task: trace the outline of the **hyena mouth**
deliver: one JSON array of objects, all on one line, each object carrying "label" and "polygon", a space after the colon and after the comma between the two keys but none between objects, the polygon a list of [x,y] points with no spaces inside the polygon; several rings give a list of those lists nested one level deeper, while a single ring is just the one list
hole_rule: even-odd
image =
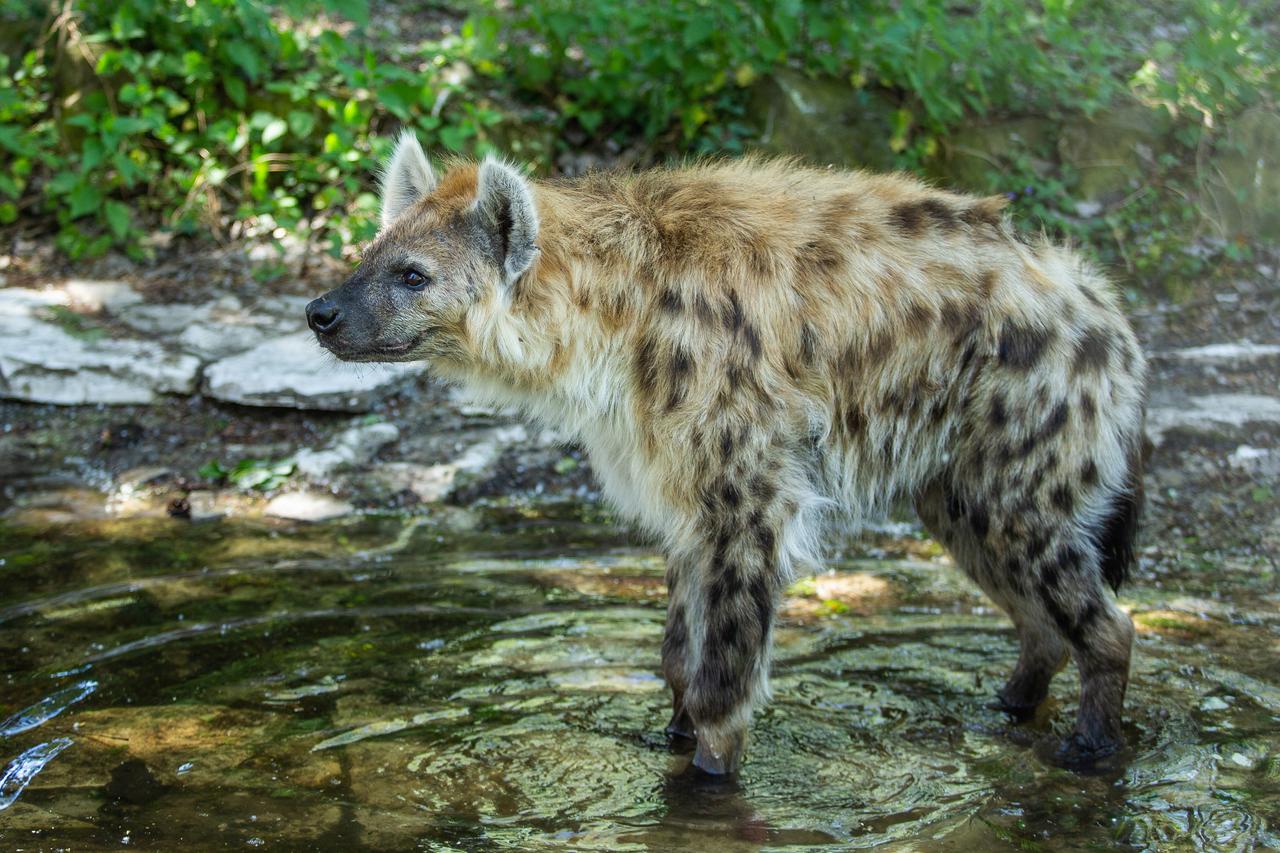
[{"label": "hyena mouth", "polygon": [[420,345],[423,335],[418,335],[408,340],[400,343],[379,345],[375,347],[358,350],[347,349],[335,343],[321,339],[319,344],[343,361],[360,362],[395,361],[404,360],[400,358],[413,351]]}]

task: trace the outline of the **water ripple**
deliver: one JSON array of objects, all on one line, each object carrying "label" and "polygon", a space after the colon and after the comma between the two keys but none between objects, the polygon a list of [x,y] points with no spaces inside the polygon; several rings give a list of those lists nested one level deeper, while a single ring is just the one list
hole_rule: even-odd
[{"label": "water ripple", "polygon": [[93,693],[98,688],[98,682],[94,680],[85,680],[57,691],[32,705],[17,712],[0,724],[0,736],[11,737],[34,728],[55,717],[71,705],[84,699]]},{"label": "water ripple", "polygon": [[70,738],[62,737],[35,746],[25,751],[7,766],[0,780],[0,811],[6,809],[14,803],[33,778],[55,757],[74,742]]}]

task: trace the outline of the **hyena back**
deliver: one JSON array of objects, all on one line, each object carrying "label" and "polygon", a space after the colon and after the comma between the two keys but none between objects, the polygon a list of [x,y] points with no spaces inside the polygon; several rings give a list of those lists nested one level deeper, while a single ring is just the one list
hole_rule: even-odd
[{"label": "hyena back", "polygon": [[1118,588],[1130,566],[1139,507],[1145,361],[1106,281],[1065,248],[1019,238],[1002,214],[1003,200],[945,193],[905,177],[809,169],[784,161],[743,160],[632,174],[597,174],[573,181],[534,183],[500,162],[458,163],[437,179],[416,141],[403,136],[384,179],[383,226],[352,278],[307,308],[321,345],[349,360],[427,360],[438,374],[576,435],[613,503],[661,542],[667,557],[668,611],[661,666],[675,698],[670,731],[697,738],[694,764],[710,772],[732,772],[740,762],[751,712],[768,694],[769,644],[779,597],[791,577],[818,564],[822,534],[838,521],[859,522],[906,495],[961,568],[1014,620],[1022,651],[999,700],[1010,713],[1024,715],[1045,699],[1052,677],[1072,656],[1082,676],[1076,728],[1059,752],[1065,761],[1087,762],[1117,748],[1133,628],[1105,587]]}]

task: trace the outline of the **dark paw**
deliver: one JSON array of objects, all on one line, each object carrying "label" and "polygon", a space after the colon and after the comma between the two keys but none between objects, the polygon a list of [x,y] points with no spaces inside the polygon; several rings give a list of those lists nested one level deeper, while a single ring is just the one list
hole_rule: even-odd
[{"label": "dark paw", "polygon": [[686,713],[681,712],[673,715],[665,730],[667,735],[674,738],[691,739],[695,738],[695,730],[691,720]]},{"label": "dark paw", "polygon": [[1015,722],[1022,723],[1032,720],[1041,704],[1040,702],[1029,704],[1007,698],[1002,694],[998,694],[996,698],[987,705],[990,709],[1003,712],[1011,717]]},{"label": "dark paw", "polygon": [[692,761],[692,766],[705,773],[715,776],[726,776],[737,772],[739,761],[738,751],[716,752],[705,747],[703,743],[699,743]]},{"label": "dark paw", "polygon": [[1076,772],[1089,774],[1109,772],[1119,761],[1119,755],[1124,745],[1122,739],[1090,739],[1076,731],[1060,742],[1048,757],[1051,763],[1063,768]]}]

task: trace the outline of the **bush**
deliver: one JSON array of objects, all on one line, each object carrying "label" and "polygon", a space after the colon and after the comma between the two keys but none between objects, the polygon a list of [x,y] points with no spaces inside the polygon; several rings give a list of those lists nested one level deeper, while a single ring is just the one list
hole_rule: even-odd
[{"label": "bush", "polygon": [[[368,0],[285,1],[281,7],[254,0],[73,0],[56,8],[28,0],[0,1],[0,223],[53,221],[59,246],[73,258],[120,246],[137,255],[152,227],[235,236],[291,233],[326,243],[333,254],[372,235],[377,212],[368,179],[386,153],[387,137],[401,125],[412,126],[432,149],[483,154],[512,109],[534,108],[543,119],[542,164],[557,140],[643,142],[661,154],[742,149],[755,131],[746,110],[753,81],[784,66],[881,90],[895,103],[890,144],[903,168],[922,169],[938,149],[938,141],[977,114],[1072,116],[1099,109],[1124,91],[1165,106],[1178,117],[1184,154],[1204,145],[1224,116],[1276,99],[1280,77],[1268,34],[1241,5],[1211,0],[1174,0],[1154,11],[1128,0],[770,0],[503,0],[480,0],[458,35],[420,43],[389,36],[384,22],[369,22]],[[1069,176],[1058,176],[1025,208],[1034,223],[1080,237],[1098,237],[1072,220]],[[1190,184],[1175,157],[1152,182],[1178,191]],[[1142,233],[1142,227],[1112,222],[1100,234]],[[1172,238],[1145,243],[1163,259]],[[1186,217],[1172,217],[1166,230],[1180,233]],[[1126,257],[1131,270],[1158,262]]]},{"label": "bush", "polygon": [[[327,19],[308,27],[253,0],[202,0],[196,2],[81,0],[28,32],[34,35],[16,63],[0,59],[0,146],[13,155],[0,173],[0,220],[13,221],[19,209],[56,216],[58,246],[73,258],[97,253],[114,243],[138,253],[147,228],[158,221],[181,233],[252,224],[262,234],[281,228],[305,235],[324,234],[332,251],[371,235],[375,203],[366,182],[386,153],[383,135],[402,124],[414,126],[429,145],[466,152],[498,117],[495,112],[443,96],[453,88],[441,70],[450,57],[450,45],[422,45],[426,61],[416,69],[381,60],[362,41],[339,34],[366,19],[367,5],[349,0],[326,0]],[[7,8],[9,23],[39,20],[36,7]]]},{"label": "bush", "polygon": [[533,100],[553,103],[590,133],[640,134],[653,141],[676,127],[687,143],[708,126],[742,113],[741,88],[781,65],[794,65],[815,73],[847,77],[855,87],[877,85],[903,94],[902,132],[914,126],[936,134],[973,114],[999,110],[1030,110],[1056,105],[1069,96],[1075,107],[1090,109],[1107,100],[1119,81],[1108,71],[1110,45],[1081,29],[1079,4],[1061,0],[1029,5],[1022,0],[991,0],[976,4],[960,4],[947,0],[793,0],[765,3],[733,0],[611,0],[582,4],[569,0],[518,0],[504,24],[495,13],[479,18],[477,51],[490,60],[491,68]]}]

